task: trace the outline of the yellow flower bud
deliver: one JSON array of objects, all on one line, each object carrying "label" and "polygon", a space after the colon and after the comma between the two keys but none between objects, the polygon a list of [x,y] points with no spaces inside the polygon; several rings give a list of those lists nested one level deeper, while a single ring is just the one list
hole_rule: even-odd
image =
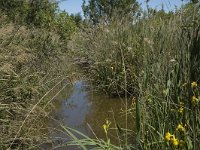
[{"label": "yellow flower bud", "polygon": [[177,129],[176,127],[176,131],[186,132],[185,131],[185,129],[182,124],[178,124]]},{"label": "yellow flower bud", "polygon": [[179,144],[179,140],[175,138],[172,140],[174,146],[178,146]]},{"label": "yellow flower bud", "polygon": [[165,138],[167,142],[169,142],[171,138],[171,135],[168,131],[165,135]]},{"label": "yellow flower bud", "polygon": [[181,106],[178,111],[181,113],[183,113],[184,109],[182,106]]},{"label": "yellow flower bud", "polygon": [[197,87],[197,82],[192,82],[191,85],[192,89],[193,88]]},{"label": "yellow flower bud", "polygon": [[198,97],[197,99],[196,96],[192,96],[192,102],[194,106],[198,101]]}]

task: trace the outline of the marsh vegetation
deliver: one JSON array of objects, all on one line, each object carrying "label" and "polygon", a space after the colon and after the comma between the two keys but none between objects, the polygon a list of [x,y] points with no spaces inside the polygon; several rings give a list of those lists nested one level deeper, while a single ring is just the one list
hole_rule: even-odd
[{"label": "marsh vegetation", "polygon": [[[11,0],[0,0],[0,123],[0,149],[46,149],[45,144],[51,144],[50,148],[74,146],[84,149],[145,149],[198,150],[200,143],[200,27],[200,1],[187,1],[180,8],[170,11],[164,9],[158,10],[150,8],[147,1],[147,9],[143,9],[137,1],[109,1],[91,0],[87,3],[83,1],[84,20],[79,14],[71,15],[58,9],[58,3],[46,0],[41,1]],[[89,86],[88,91],[101,95],[107,94],[106,100],[119,100],[117,107],[106,107],[112,103],[100,102],[102,97],[91,102],[102,107],[110,109],[115,108],[112,119],[95,116],[95,113],[90,115],[87,123],[99,118],[99,124],[94,126],[88,125],[93,136],[73,128],[53,117],[52,112],[56,109],[55,102],[65,89],[74,84],[78,80],[86,80]],[[54,138],[49,136],[49,128],[53,128],[64,134],[66,138],[62,136],[62,140],[56,143]],[[49,119],[58,125],[52,127],[48,125]],[[115,114],[124,119],[116,119]],[[72,94],[69,89],[67,95]],[[111,111],[103,109],[105,113]],[[95,134],[95,130],[102,133]]]}]

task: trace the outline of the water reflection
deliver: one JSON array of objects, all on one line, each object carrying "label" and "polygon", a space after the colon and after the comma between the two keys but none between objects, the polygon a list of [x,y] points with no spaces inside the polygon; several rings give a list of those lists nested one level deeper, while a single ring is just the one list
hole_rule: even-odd
[{"label": "water reflection", "polygon": [[56,105],[58,106],[56,109],[55,113],[55,117],[63,124],[67,126],[78,130],[82,132],[83,133],[88,135],[89,133],[85,120],[85,116],[86,116],[89,114],[91,105],[90,104],[88,97],[89,96],[87,90],[86,92],[85,83],[82,81],[78,81],[74,84],[73,91],[68,99],[62,101],[60,105]]},{"label": "water reflection", "polygon": [[[73,87],[73,91],[68,90],[65,92],[71,92],[70,96],[67,99],[66,94],[59,97],[55,103],[56,108],[52,116],[57,120],[66,126],[77,130],[92,138],[99,137],[97,138],[105,139],[105,134],[103,130],[102,126],[105,122],[106,118],[111,121],[111,128],[115,128],[115,122],[122,128],[126,127],[125,113],[124,115],[121,110],[125,109],[124,100],[117,98],[109,98],[102,94],[95,94],[90,91],[86,83],[82,81],[77,81]],[[124,135],[121,135],[113,129],[109,130],[109,139],[110,137],[112,142],[116,144],[120,144],[118,138]],[[63,138],[67,141],[66,135],[61,132],[51,130],[50,135],[53,139],[58,137]],[[134,115],[130,115],[128,118],[128,127],[130,130],[134,130],[134,118],[130,117]],[[54,128],[59,128],[57,124],[53,124]],[[129,101],[129,106],[131,105],[131,101]],[[129,141],[133,140],[132,136]]]}]

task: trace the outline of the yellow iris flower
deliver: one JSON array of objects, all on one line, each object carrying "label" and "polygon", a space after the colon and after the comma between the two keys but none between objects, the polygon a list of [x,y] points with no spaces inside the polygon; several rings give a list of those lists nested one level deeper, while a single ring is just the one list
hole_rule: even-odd
[{"label": "yellow iris flower", "polygon": [[168,131],[165,135],[165,138],[167,142],[169,142],[171,138],[171,135]]},{"label": "yellow iris flower", "polygon": [[185,129],[182,124],[178,124],[177,129],[176,127],[176,131],[186,132],[185,131]]},{"label": "yellow iris flower", "polygon": [[197,83],[198,82],[192,82],[191,85],[192,88],[194,88],[198,86]]}]

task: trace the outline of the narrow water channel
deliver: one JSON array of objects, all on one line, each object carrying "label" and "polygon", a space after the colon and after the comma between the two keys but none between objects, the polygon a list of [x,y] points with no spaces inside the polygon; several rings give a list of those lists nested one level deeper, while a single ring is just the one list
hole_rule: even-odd
[{"label": "narrow water channel", "polygon": [[[55,109],[52,113],[52,117],[63,125],[74,129],[79,131],[84,134],[92,138],[98,137],[105,140],[105,134],[102,126],[108,118],[111,123],[111,129],[109,132],[109,137],[114,144],[118,144],[118,139],[115,128],[116,128],[115,123],[117,123],[121,128],[125,128],[125,114],[121,111],[125,109],[124,100],[117,98],[109,98],[108,96],[101,94],[95,94],[95,92],[92,92],[91,89],[86,82],[82,81],[76,81],[72,88],[66,88],[63,94],[62,94],[54,101]],[[58,131],[60,127],[58,123],[54,123],[50,121],[48,126],[53,126],[53,128],[58,130],[50,130],[49,135],[56,141],[56,139],[65,139],[64,142],[69,140],[63,132],[64,131]],[[134,120],[133,115],[129,115],[128,122],[128,129],[134,130]],[[66,146],[61,147],[56,149],[71,149]],[[55,142],[54,146],[58,145],[59,142]],[[131,106],[131,100],[128,105]],[[134,139],[129,138],[132,140]]]}]

